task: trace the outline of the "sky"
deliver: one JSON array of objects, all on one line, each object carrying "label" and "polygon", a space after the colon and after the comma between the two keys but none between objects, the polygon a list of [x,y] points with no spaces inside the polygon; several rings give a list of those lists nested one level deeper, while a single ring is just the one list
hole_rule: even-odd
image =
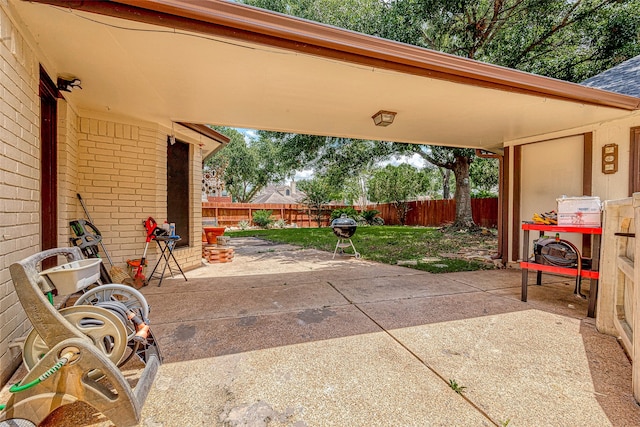
[{"label": "sky", "polygon": [[[417,154],[413,154],[412,156],[395,156],[390,160],[377,163],[381,168],[391,164],[395,166],[406,163],[411,165],[419,169],[421,169],[425,167],[427,163],[422,157]],[[297,171],[293,179],[297,181],[308,179],[312,177],[314,172],[312,169],[305,169],[307,170]],[[257,131],[253,129],[246,129],[236,128],[236,130],[245,136],[245,140],[249,141],[249,140],[257,138]],[[287,185],[291,180],[287,180]]]}]

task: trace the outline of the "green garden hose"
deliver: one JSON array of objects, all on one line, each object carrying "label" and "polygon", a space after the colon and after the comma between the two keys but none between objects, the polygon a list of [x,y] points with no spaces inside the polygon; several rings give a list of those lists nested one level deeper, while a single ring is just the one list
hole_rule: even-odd
[{"label": "green garden hose", "polygon": [[14,384],[9,390],[11,393],[15,393],[26,390],[34,386],[47,379],[55,373],[61,368],[68,363],[69,359],[75,354],[71,351],[64,354],[56,364],[36,379],[24,385],[19,385],[19,383]]}]

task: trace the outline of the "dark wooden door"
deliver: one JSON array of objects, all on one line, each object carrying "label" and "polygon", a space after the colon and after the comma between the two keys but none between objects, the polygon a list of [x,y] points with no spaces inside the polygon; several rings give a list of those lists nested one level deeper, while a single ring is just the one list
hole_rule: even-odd
[{"label": "dark wooden door", "polygon": [[[41,223],[40,230],[41,250],[58,247],[57,234],[57,97],[58,91],[53,82],[42,67],[40,67],[40,83],[39,87],[40,105],[40,141],[41,145],[40,156],[40,211]],[[55,259],[50,259],[43,263],[43,268],[48,268],[55,265]]]},{"label": "dark wooden door", "polygon": [[190,242],[190,200],[189,145],[179,141],[175,141],[175,143],[168,142],[167,155],[167,221],[176,223],[176,233],[181,239],[176,246],[188,246]]}]

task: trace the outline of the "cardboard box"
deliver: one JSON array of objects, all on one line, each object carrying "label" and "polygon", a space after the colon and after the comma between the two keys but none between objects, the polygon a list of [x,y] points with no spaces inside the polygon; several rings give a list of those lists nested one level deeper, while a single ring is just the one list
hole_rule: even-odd
[{"label": "cardboard box", "polygon": [[601,227],[601,213],[584,213],[578,212],[576,213],[558,213],[558,225],[563,226],[590,227]]},{"label": "cardboard box", "polygon": [[601,203],[599,197],[584,197],[563,197],[557,199],[558,205],[557,214],[558,212],[558,225],[584,227],[601,227]]}]

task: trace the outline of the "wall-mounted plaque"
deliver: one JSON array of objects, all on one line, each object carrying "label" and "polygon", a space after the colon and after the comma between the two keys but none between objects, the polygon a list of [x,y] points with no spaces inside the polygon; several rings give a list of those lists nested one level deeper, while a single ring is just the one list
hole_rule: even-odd
[{"label": "wall-mounted plaque", "polygon": [[602,174],[612,174],[617,172],[618,168],[618,144],[607,144],[602,147]]}]

